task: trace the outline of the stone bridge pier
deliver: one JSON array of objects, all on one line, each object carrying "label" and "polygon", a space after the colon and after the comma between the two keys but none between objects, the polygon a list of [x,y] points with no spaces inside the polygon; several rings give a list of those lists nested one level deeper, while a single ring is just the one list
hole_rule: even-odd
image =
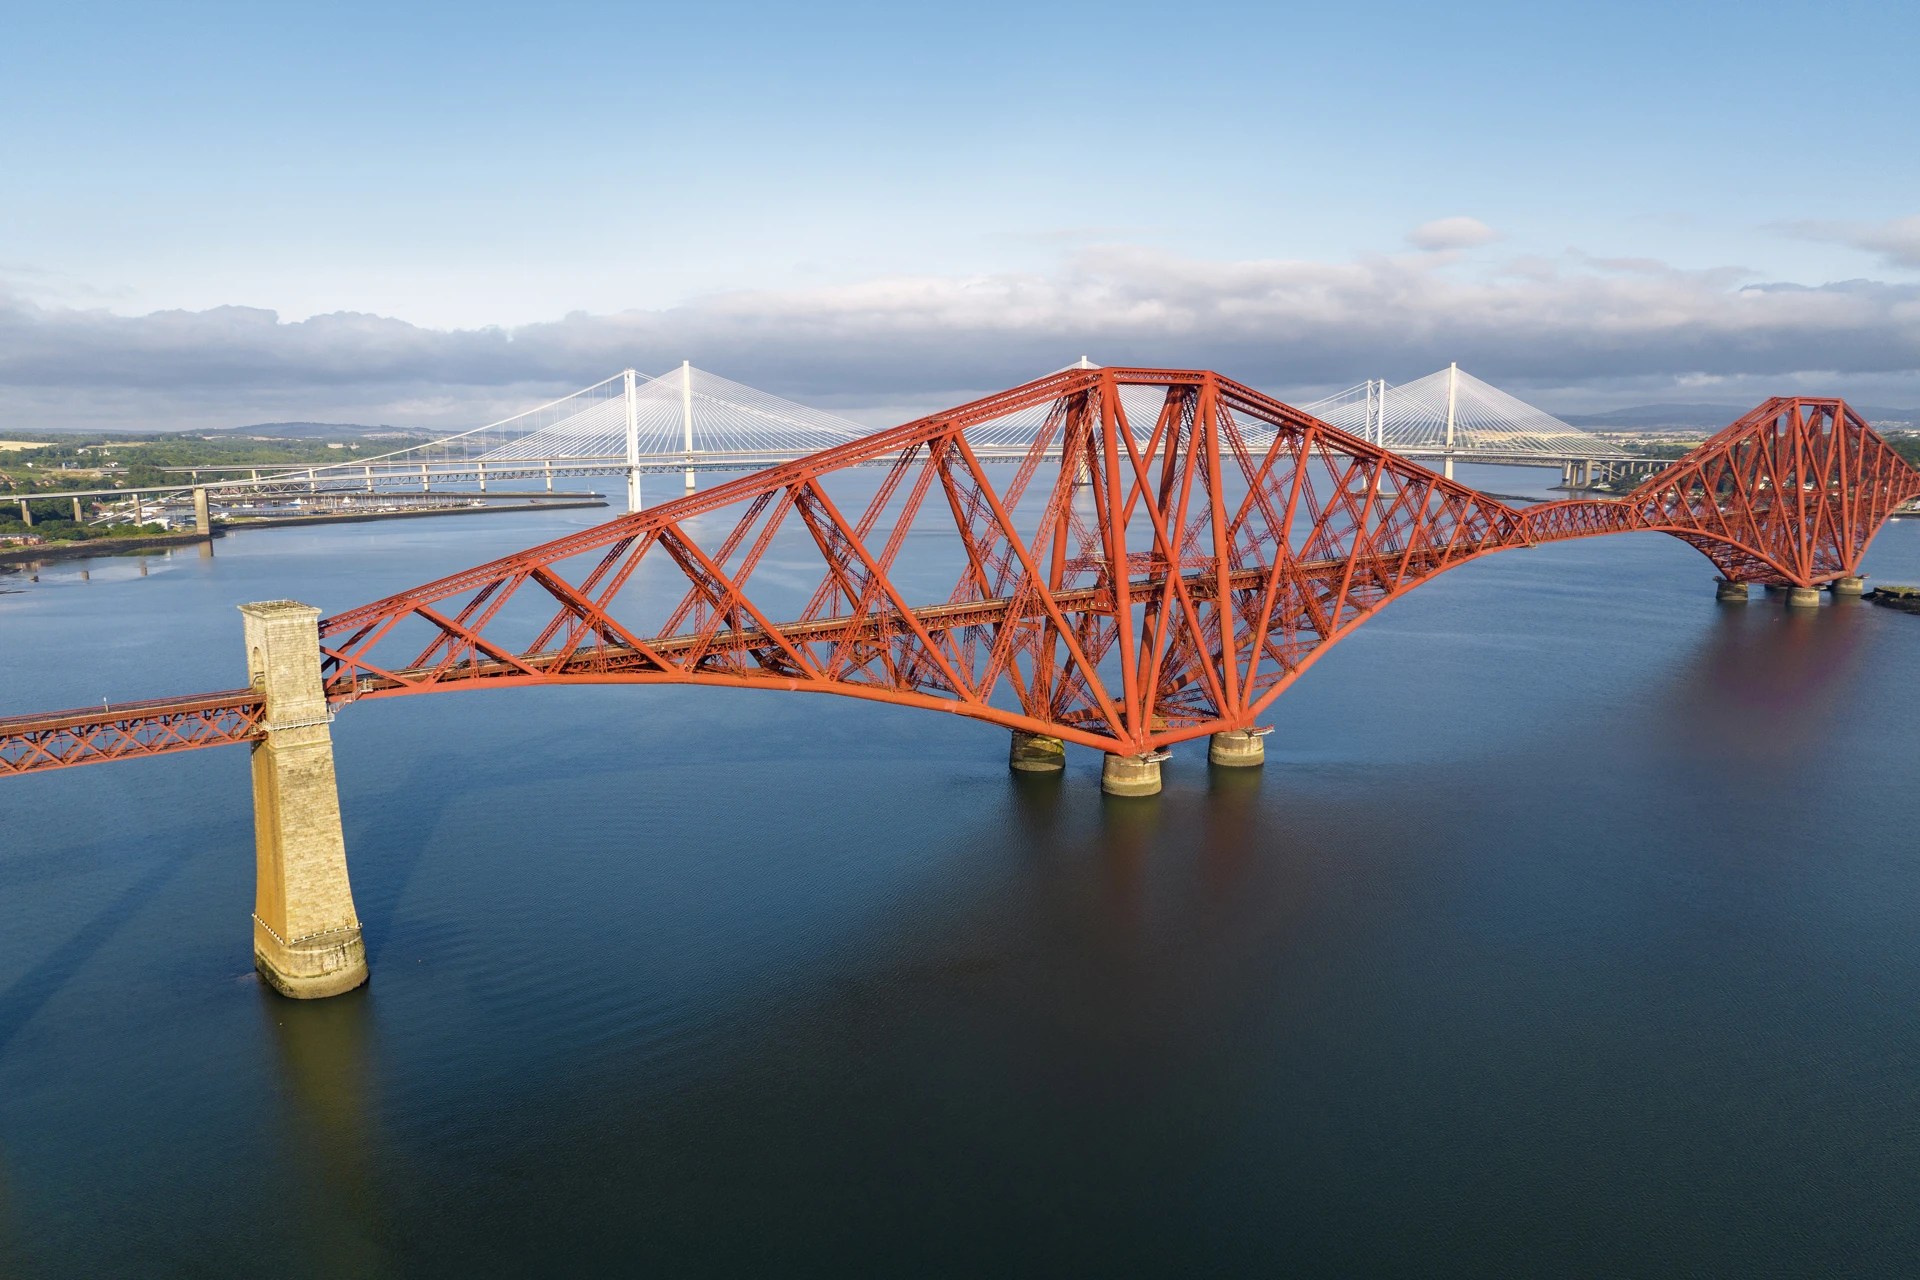
[{"label": "stone bridge pier", "polygon": [[349,884],[326,701],[320,671],[318,609],[288,600],[243,604],[249,677],[265,700],[265,739],[252,746],[257,876],[253,934],[256,966],[262,977],[282,993],[293,998],[322,998],[356,988],[369,977],[364,946]]}]

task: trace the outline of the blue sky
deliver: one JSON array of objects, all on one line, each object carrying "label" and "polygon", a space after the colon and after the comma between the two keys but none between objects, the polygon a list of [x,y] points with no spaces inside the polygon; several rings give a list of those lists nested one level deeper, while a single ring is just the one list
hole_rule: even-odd
[{"label": "blue sky", "polygon": [[0,427],[104,425],[137,411],[151,425],[217,425],[286,416],[456,424],[632,365],[657,371],[688,357],[731,377],[876,418],[999,387],[1090,353],[1096,361],[1205,364],[1284,394],[1420,375],[1450,358],[1561,411],[1664,399],[1730,401],[1816,386],[1877,403],[1920,404],[1920,83],[1913,64],[1920,6],[1886,4],[761,6],[150,6],[8,4],[0,133]]}]

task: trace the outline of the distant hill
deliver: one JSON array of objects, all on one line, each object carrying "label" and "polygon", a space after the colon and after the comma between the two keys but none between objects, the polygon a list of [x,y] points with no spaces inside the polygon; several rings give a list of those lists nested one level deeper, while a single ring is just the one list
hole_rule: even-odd
[{"label": "distant hill", "polygon": [[397,428],[388,425],[372,426],[360,424],[303,422],[276,422],[207,431],[196,434],[217,437],[288,439],[330,439],[428,436],[430,432]]},{"label": "distant hill", "polygon": [[[1562,421],[1579,428],[1620,431],[1655,431],[1664,429],[1717,430],[1736,420],[1751,410],[1754,405],[1712,404],[1655,404],[1625,408],[1598,414],[1558,415]],[[1855,404],[1853,408],[1871,423],[1920,428],[1920,410]]]}]

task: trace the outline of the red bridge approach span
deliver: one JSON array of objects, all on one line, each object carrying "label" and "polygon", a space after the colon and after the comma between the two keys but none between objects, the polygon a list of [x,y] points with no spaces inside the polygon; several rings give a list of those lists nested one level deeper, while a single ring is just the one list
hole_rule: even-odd
[{"label": "red bridge approach span", "polygon": [[[1386,604],[1441,572],[1498,550],[1615,532],[1662,531],[1694,545],[1720,570],[1719,599],[1745,599],[1754,583],[1786,592],[1788,606],[1817,604],[1819,588],[1859,593],[1861,556],[1896,506],[1920,493],[1920,476],[1839,399],[1773,398],[1622,499],[1559,501],[1518,510],[1210,371],[1076,368],[657,506],[324,619],[291,601],[245,606],[250,686],[224,692],[0,720],[0,773],[24,773],[244,741],[253,745],[258,865],[255,941],[260,972],[289,995],[324,995],[356,985],[367,974],[346,874],[327,722],[355,701],[488,686],[675,683],[829,693],[969,716],[1010,729],[1014,769],[1061,769],[1068,742],[1106,752],[1103,787],[1119,795],[1152,794],[1167,747],[1206,735],[1216,765],[1261,763],[1261,715],[1321,654]],[[972,443],[1012,424],[1035,429],[1017,468],[983,466]],[[878,467],[863,506],[843,511],[822,481],[853,467]]]}]

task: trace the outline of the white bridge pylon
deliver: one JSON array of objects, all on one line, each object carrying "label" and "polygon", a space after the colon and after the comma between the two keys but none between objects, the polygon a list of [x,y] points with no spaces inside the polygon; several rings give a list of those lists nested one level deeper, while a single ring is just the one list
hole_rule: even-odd
[{"label": "white bridge pylon", "polygon": [[412,483],[465,482],[544,476],[550,489],[553,476],[626,474],[630,510],[640,507],[642,474],[682,470],[686,489],[694,489],[697,470],[750,470],[801,457],[869,434],[860,424],[741,384],[682,362],[681,368],[655,378],[630,369],[582,390],[496,422],[367,459],[283,473],[272,480],[298,479],[307,486],[386,488]]},{"label": "white bridge pylon", "polygon": [[[478,482],[483,492],[489,482],[543,477],[550,491],[555,476],[626,475],[629,510],[641,508],[643,474],[681,471],[686,489],[694,489],[696,472],[754,470],[799,458],[863,437],[873,428],[742,384],[684,363],[680,368],[654,378],[630,369],[582,390],[493,423],[370,458],[261,476],[253,486],[311,492],[345,489],[385,490]],[[983,461],[1021,460],[1052,406],[1042,405],[998,419],[968,433],[969,443]],[[1137,439],[1145,445],[1159,410],[1159,395],[1150,388],[1130,388],[1126,403]]]},{"label": "white bridge pylon", "polygon": [[[211,483],[208,490],[301,493],[406,490],[446,493],[438,486],[541,479],[550,493],[557,477],[625,475],[629,510],[641,508],[643,474],[682,472],[686,489],[694,488],[696,471],[752,471],[847,443],[871,431],[857,423],[684,364],[656,378],[629,369],[584,389],[499,421],[371,458]],[[1407,385],[1368,381],[1300,408],[1335,426],[1409,457],[1442,460],[1449,477],[1454,460],[1519,462],[1534,465],[1612,463],[1629,455],[1452,366]],[[968,443],[983,461],[1021,460],[1051,407],[1041,404],[969,430]],[[1159,392],[1136,386],[1122,396],[1135,437],[1145,444],[1161,409]],[[1271,440],[1270,433],[1249,433],[1248,444],[1263,449]],[[1076,367],[1099,368],[1084,358]]]},{"label": "white bridge pylon", "polygon": [[845,443],[868,433],[860,424],[741,384],[683,362],[679,370],[653,379],[631,370],[572,397],[574,411],[479,453],[480,461],[508,463],[536,460],[571,463],[619,461],[627,472],[630,508],[640,507],[640,475],[680,464],[688,491],[696,487],[695,470],[719,465],[732,469],[768,465]]},{"label": "white bridge pylon", "polygon": [[1410,458],[1444,458],[1449,478],[1454,459],[1544,465],[1594,461],[1619,462],[1633,456],[1453,366],[1402,385],[1370,380],[1299,408],[1341,429]]}]

